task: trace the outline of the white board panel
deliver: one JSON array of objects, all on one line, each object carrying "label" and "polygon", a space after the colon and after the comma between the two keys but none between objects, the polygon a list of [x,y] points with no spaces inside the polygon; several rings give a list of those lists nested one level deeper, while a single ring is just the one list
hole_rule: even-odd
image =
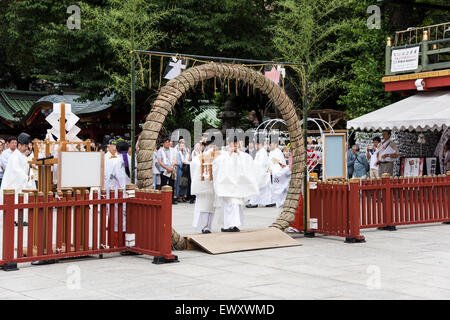
[{"label": "white board panel", "polygon": [[346,158],[345,147],[346,143],[345,134],[324,134],[324,157],[323,161],[324,169],[323,179],[338,178],[346,178]]},{"label": "white board panel", "polygon": [[65,188],[99,187],[103,188],[104,174],[104,152],[60,152],[58,158],[58,189]]}]

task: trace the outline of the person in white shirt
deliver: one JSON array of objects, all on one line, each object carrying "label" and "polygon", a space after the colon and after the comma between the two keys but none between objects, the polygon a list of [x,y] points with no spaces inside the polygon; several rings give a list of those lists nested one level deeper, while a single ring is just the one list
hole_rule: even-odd
[{"label": "person in white shirt", "polygon": [[176,175],[176,166],[177,168],[176,159],[176,153],[175,149],[170,147],[170,139],[166,138],[163,143],[163,147],[160,148],[157,154],[158,161],[161,168],[161,186],[170,185],[172,188],[172,193],[173,197],[172,204],[177,204],[175,196],[175,191],[174,187]]},{"label": "person in white shirt", "polygon": [[382,133],[383,141],[380,146],[377,155],[377,159],[378,159],[377,163],[379,166],[379,175],[382,176],[382,174],[387,173],[391,176],[393,176],[393,163],[399,155],[399,150],[395,143],[391,139],[391,130],[383,130]]},{"label": "person in white shirt", "polygon": [[9,158],[14,151],[16,150],[17,146],[17,138],[14,136],[12,136],[7,138],[7,143],[9,147],[5,151],[4,149],[0,157],[0,165],[3,171],[3,174],[6,170]]},{"label": "person in white shirt", "polygon": [[370,178],[376,178],[376,179],[380,178],[379,171],[379,165],[377,164],[378,158],[377,160],[377,155],[379,151],[378,147],[381,142],[381,139],[377,136],[373,138],[373,146],[368,146],[366,150],[366,156],[369,161],[370,169]]},{"label": "person in white shirt", "polygon": [[156,146],[153,152],[153,189],[156,190],[160,190],[161,188],[161,167],[159,164],[157,156],[158,152],[160,148],[159,146]]},{"label": "person in white shirt", "polygon": [[[14,150],[7,158],[7,164],[0,189],[1,189],[0,193],[3,194],[3,190],[8,189],[14,189],[17,194],[21,192],[27,186],[29,179],[29,171],[30,167],[27,159],[26,152],[28,149],[28,145],[30,141],[30,136],[25,133],[21,133],[18,138],[14,138],[14,140],[10,140],[10,151],[12,145]],[[13,141],[16,143],[11,143]],[[19,143],[17,144],[18,139]],[[15,147],[18,145],[18,148]]]}]

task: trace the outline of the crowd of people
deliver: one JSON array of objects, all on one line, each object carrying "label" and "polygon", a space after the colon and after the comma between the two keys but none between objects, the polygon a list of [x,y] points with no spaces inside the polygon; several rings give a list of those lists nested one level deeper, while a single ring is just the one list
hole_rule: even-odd
[{"label": "crowd of people", "polygon": [[360,152],[360,147],[356,144],[352,146],[347,152],[347,173],[349,178],[358,178],[362,179],[369,178],[380,178],[382,174],[387,173],[391,176],[393,176],[394,162],[400,155],[399,150],[395,143],[391,139],[391,130],[383,130],[382,133],[383,142],[379,136],[375,136],[372,141],[374,143],[366,148],[366,153]]},{"label": "crowd of people", "polygon": [[[178,141],[172,141],[168,138],[164,139],[161,144],[156,146],[153,155],[153,188],[158,190],[165,185],[170,185],[173,189],[173,204],[177,204],[180,202],[186,202],[195,203],[195,196],[191,190],[192,179],[191,174],[191,162],[197,157],[212,150],[218,150],[218,148],[214,143],[214,135],[208,143],[206,135],[195,145],[191,151],[187,145],[181,135]],[[239,151],[247,153],[256,162],[263,164],[268,170],[272,171],[274,166],[270,162],[275,154],[280,161],[282,166],[285,166],[289,158],[289,148],[285,145],[283,149],[275,143],[267,144],[269,142],[259,143],[250,140],[246,147],[243,141],[239,141],[237,147]],[[272,206],[276,205],[276,201],[272,201],[270,194],[265,196],[258,204],[256,198],[250,199],[250,203],[246,207],[253,208],[261,204]]]},{"label": "crowd of people", "polygon": [[196,197],[194,211],[193,226],[200,229],[202,233],[210,233],[214,216],[218,211],[223,217],[221,232],[240,232],[239,227],[243,225],[243,211],[244,205],[248,208],[282,206],[285,200],[289,185],[292,163],[292,158],[289,154],[288,148],[284,148],[284,154],[278,143],[269,143],[260,139],[250,141],[246,148],[243,142],[235,137],[233,139],[229,139],[226,146],[219,148],[211,141],[203,141],[195,147],[197,154],[192,157],[190,170],[191,178],[191,191]]},{"label": "crowd of people", "polygon": [[[166,138],[155,150],[153,157],[153,188],[158,189],[167,184],[173,187],[173,204],[183,201],[195,203],[193,225],[200,228],[205,233],[211,232],[212,217],[217,210],[222,210],[224,219],[222,231],[236,232],[243,223],[243,207],[254,208],[261,206],[283,206],[289,184],[292,162],[288,146],[281,147],[276,143],[269,143],[263,139],[249,142],[247,146],[240,139],[228,140],[226,146],[218,147],[214,142],[213,136],[209,141],[206,135],[190,150],[182,136],[176,143]],[[0,189],[14,189],[17,194],[25,190],[38,190],[38,166],[29,163],[35,156],[30,135],[23,133],[18,136],[0,140]],[[109,197],[111,191],[125,190],[127,185],[131,183],[131,147],[128,141],[120,137],[106,136],[102,145],[92,142],[91,151],[105,151],[104,164],[104,186]],[[78,145],[77,150],[85,149],[85,146]],[[117,217],[114,227],[117,233]],[[123,225],[125,229],[125,214],[123,214],[124,221]],[[135,161],[135,175],[137,166]],[[118,212],[114,209],[116,217]]]},{"label": "crowd of people", "polygon": [[5,189],[14,189],[18,193],[25,189],[30,189],[32,190],[37,188],[37,181],[38,177],[36,165],[30,165],[27,163],[33,159],[33,146],[31,142],[31,137],[25,133],[21,133],[18,137],[14,136],[11,136],[5,139],[0,138],[0,183],[1,195]]}]

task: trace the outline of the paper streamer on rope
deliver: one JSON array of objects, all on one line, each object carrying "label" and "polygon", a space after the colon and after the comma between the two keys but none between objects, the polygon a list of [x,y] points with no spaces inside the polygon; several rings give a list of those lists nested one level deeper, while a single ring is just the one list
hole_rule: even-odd
[{"label": "paper streamer on rope", "polygon": [[141,78],[142,86],[145,86],[144,75],[143,69],[143,65],[141,60],[139,54],[136,54],[140,68],[140,72]]},{"label": "paper streamer on rope", "polygon": [[282,87],[284,90],[284,81],[286,74],[286,69],[281,65],[277,65],[277,72],[278,70],[281,74],[281,79]]},{"label": "paper streamer on rope", "polygon": [[163,58],[165,57],[161,56],[160,67],[160,72],[159,79],[158,90],[160,90],[162,80],[163,64]]},{"label": "paper streamer on rope", "polygon": [[183,58],[172,57],[171,60],[167,66],[166,66],[163,77],[165,79],[170,80],[176,77],[180,74],[181,74],[182,70],[186,69],[187,64],[185,59]]},{"label": "paper streamer on rope", "polygon": [[150,90],[151,86],[151,60],[152,56],[150,54],[149,57],[149,86],[148,86]]},{"label": "paper streamer on rope", "polygon": [[274,67],[276,66],[272,66],[269,71],[266,69],[264,73],[264,76],[271,80],[277,84],[279,84],[280,80],[281,72],[277,70],[278,69]]}]

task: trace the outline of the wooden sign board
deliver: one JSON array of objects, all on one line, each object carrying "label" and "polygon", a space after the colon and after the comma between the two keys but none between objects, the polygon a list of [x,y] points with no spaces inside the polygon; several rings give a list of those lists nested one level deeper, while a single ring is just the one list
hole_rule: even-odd
[{"label": "wooden sign board", "polygon": [[103,188],[104,180],[104,152],[61,152],[60,150],[58,157],[58,183],[57,187],[59,191],[63,188],[79,188],[98,187]]},{"label": "wooden sign board", "polygon": [[341,178],[346,178],[346,133],[337,133],[335,134],[324,134],[323,149],[323,180]]}]

